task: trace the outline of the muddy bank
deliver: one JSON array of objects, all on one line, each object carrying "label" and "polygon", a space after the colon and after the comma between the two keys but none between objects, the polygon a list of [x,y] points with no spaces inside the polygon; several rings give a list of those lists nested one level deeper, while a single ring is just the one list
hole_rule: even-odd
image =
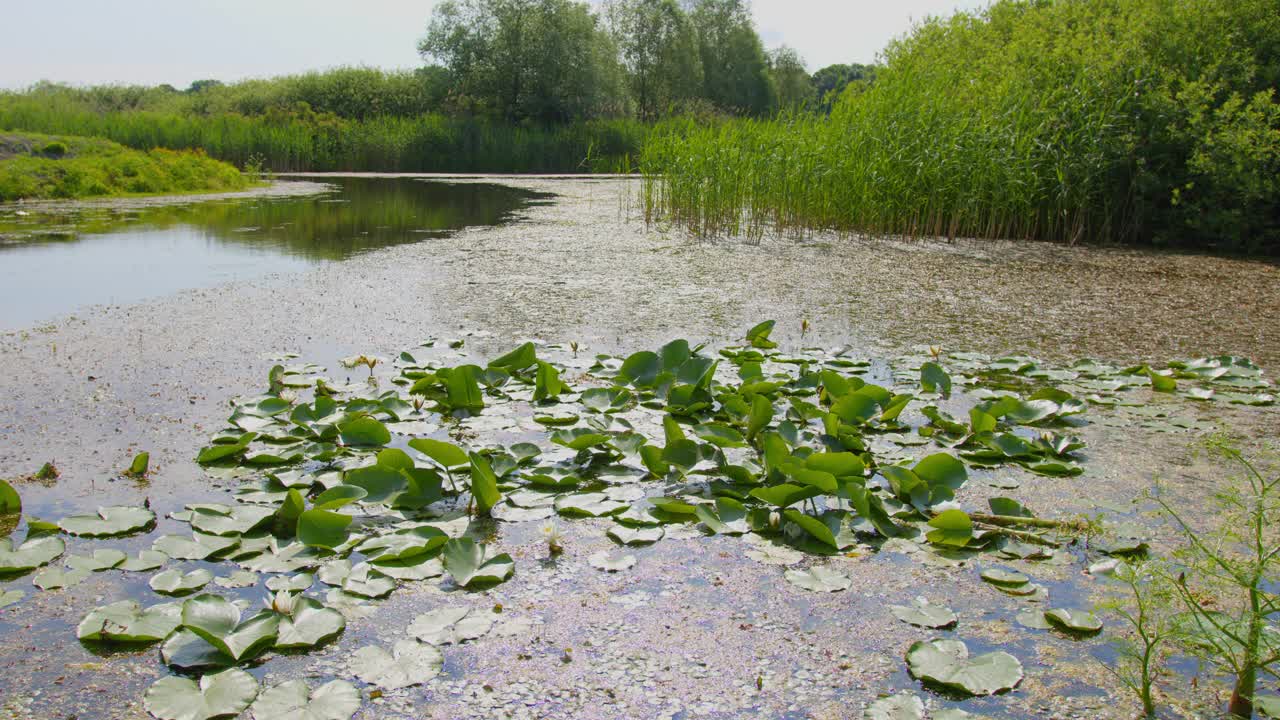
[{"label": "muddy bank", "polygon": [[[1280,284],[1272,265],[1227,259],[991,242],[947,244],[835,239],[702,242],[640,223],[628,180],[521,180],[503,181],[559,196],[555,202],[525,210],[516,223],[388,248],[310,270],[192,291],[134,305],[95,307],[44,326],[0,336],[7,371],[0,378],[0,477],[24,475],[53,459],[64,474],[55,483],[18,487],[38,515],[54,518],[106,504],[151,502],[161,515],[189,502],[226,497],[191,459],[228,414],[226,399],[263,390],[271,356],[290,351],[325,365],[336,380],[361,377],[338,367],[335,359],[362,351],[389,356],[428,337],[464,337],[477,358],[492,357],[526,338],[580,342],[580,352],[648,350],[673,337],[732,342],[759,319],[776,317],[783,346],[799,344],[801,319],[812,323],[805,345],[853,344],[857,355],[892,356],[918,344],[999,354],[1018,351],[1057,361],[1092,355],[1124,363],[1229,352],[1251,357],[1272,371],[1280,357]],[[1101,647],[1049,636],[1035,644],[1009,637],[1014,599],[994,595],[976,576],[904,561],[893,554],[835,559],[856,581],[850,593],[803,594],[781,581],[779,569],[746,559],[744,542],[724,538],[672,537],[639,552],[639,573],[606,576],[585,566],[590,553],[610,546],[599,521],[566,522],[566,557],[551,563],[533,529],[501,539],[518,564],[516,578],[485,595],[454,597],[427,583],[402,590],[323,652],[274,660],[255,674],[281,678],[336,673],[351,651],[370,642],[396,640],[414,615],[443,602],[507,607],[537,631],[449,650],[444,678],[366,706],[360,717],[854,717],[880,693],[919,687],[905,675],[900,654],[921,631],[871,615],[922,594],[946,600],[969,622],[966,639],[1019,647],[1029,678],[1012,696],[964,707],[1001,717],[1129,717],[1132,708],[1087,658]],[[96,576],[69,591],[40,592],[22,580],[30,599],[0,612],[0,711],[19,717],[136,717],[144,688],[165,672],[153,649],[100,658],[75,642],[73,626],[89,608],[145,589],[146,576]],[[1133,496],[1161,477],[1188,503],[1204,500],[1217,470],[1187,453],[1194,434],[1093,425],[1083,430],[1090,447],[1085,476],[1025,479],[1016,497],[1053,513],[1134,512]],[[1184,411],[1265,437],[1279,428],[1272,410],[1213,406]],[[156,472],[148,483],[114,479],[137,450],[150,450]],[[1042,578],[1067,580],[1074,568],[1035,569]],[[1049,671],[1071,656],[1085,661],[1078,669]],[[974,484],[966,504],[996,491]],[[163,519],[156,533],[181,532],[184,526]],[[150,541],[120,541],[134,551]]]}]

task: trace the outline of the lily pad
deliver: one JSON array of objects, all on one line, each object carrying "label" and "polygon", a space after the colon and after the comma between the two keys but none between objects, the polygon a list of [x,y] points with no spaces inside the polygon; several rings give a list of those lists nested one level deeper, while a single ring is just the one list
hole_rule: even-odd
[{"label": "lily pad", "polygon": [[414,640],[396,641],[391,653],[379,646],[364,646],[353,654],[349,664],[350,670],[360,680],[389,691],[424,683],[435,677],[443,667],[443,654],[434,646]]},{"label": "lily pad", "polygon": [[55,567],[46,567],[38,572],[33,579],[33,584],[44,590],[52,590],[61,589],[79,584],[89,577],[92,571],[79,569],[67,569]]},{"label": "lily pad", "polygon": [[41,536],[30,538],[15,548],[10,538],[0,538],[0,575],[25,572],[47,564],[61,555],[65,550],[65,542],[62,538],[54,536]]},{"label": "lily pad", "polygon": [[230,601],[217,595],[203,594],[187,600],[182,608],[182,623],[184,628],[194,633],[232,660],[238,663],[252,658],[273,645],[277,638],[280,617],[275,613],[264,610],[241,622],[241,611]]},{"label": "lily pad", "polygon": [[789,570],[784,573],[785,578],[794,585],[815,592],[836,592],[846,590],[852,585],[852,580],[848,575],[824,566],[816,566],[806,570]]},{"label": "lily pad", "polygon": [[996,568],[992,568],[981,571],[980,576],[984,581],[994,585],[1006,587],[1016,587],[1024,585],[1030,582],[1031,578],[1020,572],[1004,570]]},{"label": "lily pad", "polygon": [[1056,628],[1075,635],[1091,635],[1102,631],[1103,624],[1093,613],[1079,610],[1057,608],[1044,612],[1044,618]]},{"label": "lily pad", "polygon": [[956,640],[917,641],[908,650],[906,658],[911,674],[925,683],[975,696],[986,696],[1010,690],[1018,684],[1024,676],[1021,664],[1014,656],[1002,651],[996,651],[970,658],[968,649],[964,642]]},{"label": "lily pad", "polygon": [[230,669],[201,677],[198,683],[187,678],[171,677],[161,678],[148,689],[144,697],[144,707],[159,720],[203,720],[238,715],[251,705],[258,693],[258,683],[250,674],[238,669]]},{"label": "lily pad", "polygon": [[97,608],[85,616],[77,627],[77,637],[82,640],[128,643],[147,643],[161,641],[181,625],[181,607],[175,603],[165,603],[153,605],[144,609],[136,601],[126,600]]},{"label": "lily pad", "polygon": [[25,592],[21,590],[5,590],[0,592],[0,609],[19,602],[25,595]]},{"label": "lily pad", "polygon": [[280,618],[275,647],[283,649],[314,647],[337,637],[345,628],[345,618],[340,612],[326,607],[316,600],[306,597],[293,597],[290,612]]},{"label": "lily pad", "polygon": [[311,691],[303,680],[291,680],[264,690],[253,703],[250,709],[254,720],[349,720],[359,709],[362,702],[360,693],[356,687],[347,681],[333,680]]},{"label": "lily pad", "polygon": [[554,507],[561,515],[596,517],[615,514],[624,510],[629,507],[627,503],[611,499],[604,493],[583,493],[561,496],[555,500]]},{"label": "lily pad", "polygon": [[180,570],[172,569],[161,572],[151,578],[149,585],[155,592],[166,595],[175,596],[188,595],[197,591],[209,583],[213,578],[213,574],[209,570],[201,568],[184,574]]},{"label": "lily pad", "polygon": [[914,694],[902,693],[877,699],[867,707],[864,716],[865,720],[925,720],[923,700]]},{"label": "lily pad", "polygon": [[449,607],[434,610],[418,616],[409,627],[409,633],[424,642],[434,645],[458,644],[484,636],[493,627],[496,617],[493,612],[476,610],[465,607]]},{"label": "lily pad", "polygon": [[490,555],[486,546],[478,544],[468,538],[450,539],[444,546],[441,554],[445,567],[456,584],[462,587],[485,586],[500,583],[509,578],[514,571],[514,562],[508,554]]},{"label": "lily pad", "polygon": [[664,537],[665,531],[661,526],[647,527],[630,527],[616,523],[607,532],[608,537],[623,545],[644,545],[656,542]]},{"label": "lily pad", "polygon": [[589,556],[588,563],[594,568],[608,572],[616,572],[630,568],[636,564],[636,556],[628,554],[616,556],[612,556],[606,551],[599,551]]},{"label": "lily pad", "polygon": [[891,606],[890,610],[895,617],[904,622],[917,626],[935,629],[948,628],[956,625],[958,618],[954,612],[945,607],[931,604],[924,598],[917,598],[911,606]]},{"label": "lily pad", "polygon": [[63,531],[69,534],[90,537],[102,537],[126,535],[146,530],[154,525],[156,517],[154,512],[147,508],[123,506],[100,507],[95,515],[80,515],[63,518],[58,524]]}]

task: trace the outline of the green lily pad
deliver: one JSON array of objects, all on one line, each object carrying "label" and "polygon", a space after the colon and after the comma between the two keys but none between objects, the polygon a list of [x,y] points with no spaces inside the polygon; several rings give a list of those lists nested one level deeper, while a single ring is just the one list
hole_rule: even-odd
[{"label": "green lily pad", "polygon": [[78,569],[67,569],[55,567],[46,567],[38,572],[33,578],[33,584],[44,590],[53,590],[66,588],[79,584],[90,576],[91,571]]},{"label": "green lily pad", "polygon": [[312,598],[298,596],[291,598],[289,612],[280,617],[275,647],[283,649],[314,647],[330,640],[341,634],[345,628],[345,617],[338,611],[328,608]]},{"label": "green lily pad", "polygon": [[434,645],[458,644],[481,637],[489,632],[497,618],[493,612],[477,610],[464,607],[449,607],[434,610],[418,616],[409,627],[409,633],[424,642]]},{"label": "green lily pad", "polygon": [[62,555],[66,546],[62,538],[54,536],[30,537],[16,548],[10,538],[0,538],[0,575],[25,572],[42,566]]},{"label": "green lily pad", "polygon": [[651,544],[663,538],[665,531],[661,526],[647,527],[630,527],[616,523],[607,532],[608,537],[623,545],[642,545]]},{"label": "green lily pad", "polygon": [[748,558],[766,564],[786,566],[800,562],[805,557],[802,553],[784,545],[772,542],[766,542],[756,545],[755,549],[749,550],[745,553]]},{"label": "green lily pad", "polygon": [[911,606],[891,606],[890,610],[895,617],[902,621],[914,625],[934,629],[939,629],[953,627],[958,622],[958,618],[954,612],[945,607],[931,604],[924,598],[917,598]]},{"label": "green lily pad", "polygon": [[633,567],[636,563],[636,556],[628,554],[612,556],[606,551],[599,551],[589,556],[588,562],[592,567],[605,572],[618,572]]},{"label": "green lily pad", "polygon": [[174,569],[163,571],[152,577],[148,584],[154,591],[161,594],[173,596],[182,596],[191,594],[201,589],[213,579],[213,573],[206,569],[200,568],[184,574],[180,570]]},{"label": "green lily pad", "polygon": [[1011,571],[995,568],[992,568],[981,571],[980,576],[984,581],[994,585],[1008,587],[1016,587],[1024,585],[1030,582],[1030,578],[1024,574],[1015,571]]},{"label": "green lily pad", "polygon": [[191,524],[193,529],[207,534],[222,536],[246,534],[259,527],[275,515],[276,509],[249,505],[228,506],[224,505],[203,505],[193,509]]},{"label": "green lily pad", "polygon": [[362,681],[386,690],[394,690],[424,683],[435,677],[441,670],[444,660],[442,652],[432,645],[412,640],[396,641],[391,652],[377,646],[362,647],[353,654],[349,664],[351,673]]},{"label": "green lily pad", "polygon": [[25,596],[25,592],[21,590],[5,590],[0,592],[0,609],[19,602]]},{"label": "green lily pad", "polygon": [[511,576],[514,571],[514,561],[505,553],[491,556],[486,546],[478,544],[467,538],[450,539],[444,546],[441,554],[445,567],[457,585],[468,588],[491,585],[503,582]]},{"label": "green lily pad", "polygon": [[264,690],[253,703],[250,710],[254,720],[349,720],[360,708],[362,701],[360,693],[356,687],[347,681],[333,680],[311,691],[303,680],[291,680]]},{"label": "green lily pad", "polygon": [[624,510],[629,507],[628,503],[612,499],[604,493],[583,493],[562,496],[555,499],[554,506],[556,511],[563,515],[570,516],[578,516],[597,517],[615,514]]},{"label": "green lily pad", "polygon": [[1102,631],[1103,624],[1093,613],[1079,610],[1057,608],[1044,612],[1044,618],[1056,628],[1072,634],[1081,635],[1091,635]]},{"label": "green lily pad", "polygon": [[864,720],[925,720],[923,701],[915,694],[901,693],[896,695],[880,698],[870,704],[865,711]]},{"label": "green lily pad", "polygon": [[83,515],[66,517],[59,521],[58,526],[67,534],[91,537],[103,537],[125,535],[147,530],[154,525],[156,515],[149,509],[140,507],[112,506],[99,508],[96,515]]},{"label": "green lily pad", "polygon": [[788,570],[783,574],[787,580],[798,587],[815,592],[836,592],[846,590],[852,585],[852,580],[847,574],[822,566],[816,566],[806,570]]},{"label": "green lily pad", "polygon": [[78,570],[84,570],[90,572],[99,572],[116,568],[122,565],[128,557],[123,551],[107,548],[101,548],[93,551],[92,556],[68,556],[64,562],[68,567]]},{"label": "green lily pad", "polygon": [[161,720],[207,720],[240,714],[253,702],[258,692],[258,682],[249,674],[239,669],[230,669],[201,677],[198,683],[187,678],[173,676],[162,678],[153,684],[146,692],[143,703],[148,712]]},{"label": "green lily pad", "polygon": [[181,625],[181,607],[175,603],[164,603],[153,605],[144,609],[136,601],[126,600],[97,608],[86,615],[77,627],[77,635],[80,640],[126,643],[142,643],[159,642]]},{"label": "green lily pad", "polygon": [[164,554],[171,558],[183,560],[206,560],[214,556],[221,555],[230,551],[239,544],[239,539],[232,537],[219,537],[196,532],[190,537],[178,535],[165,535],[158,538],[152,543],[153,550]]},{"label": "green lily pad", "polygon": [[236,663],[251,659],[272,646],[277,638],[280,617],[275,613],[265,610],[250,617],[242,622],[240,610],[230,601],[217,595],[203,594],[187,600],[182,607],[182,626],[197,635]]},{"label": "green lily pad", "polygon": [[369,598],[382,598],[393,592],[396,587],[396,583],[394,579],[379,572],[376,567],[366,562],[356,565],[342,581],[342,588],[344,592]]},{"label": "green lily pad", "polygon": [[1023,679],[1023,671],[1021,664],[1014,656],[1002,651],[991,652],[971,658],[964,642],[956,640],[917,641],[908,650],[906,658],[911,674],[926,683],[974,696],[987,696],[1012,689]]}]

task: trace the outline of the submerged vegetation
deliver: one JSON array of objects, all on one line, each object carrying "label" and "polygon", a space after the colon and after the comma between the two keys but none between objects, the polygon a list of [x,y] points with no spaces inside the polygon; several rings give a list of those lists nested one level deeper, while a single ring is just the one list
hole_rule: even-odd
[{"label": "submerged vegetation", "polygon": [[744,120],[709,126],[689,121],[656,132],[646,145],[642,164],[649,181],[647,204],[651,214],[668,216],[702,233],[835,230],[911,236],[1029,238],[1063,241],[1131,242],[1268,253],[1280,252],[1280,18],[1273,0],[1065,0],[1050,2],[999,1],[981,12],[928,21],[888,48],[871,84],[844,92],[827,119],[799,113],[772,120]]},{"label": "submerged vegetation", "polygon": [[[76,584],[96,572],[154,572],[148,587],[175,600],[151,604],[122,598],[87,612],[75,632],[89,646],[159,644],[161,662],[177,674],[159,680],[145,693],[144,706],[161,720],[241,713],[264,719],[282,707],[327,706],[330,718],[349,718],[369,698],[429,682],[441,672],[448,646],[527,631],[527,621],[493,610],[443,604],[417,616],[395,643],[363,646],[321,687],[295,681],[264,688],[242,668],[280,651],[305,651],[337,640],[353,618],[408,583],[436,581],[466,597],[508,582],[519,573],[518,561],[501,549],[505,526],[589,518],[620,550],[594,553],[587,563],[601,572],[625,573],[642,561],[643,548],[670,537],[727,536],[742,540],[748,557],[770,566],[797,592],[838,593],[854,587],[849,557],[886,552],[978,577],[994,592],[1019,600],[1018,626],[1087,639],[1105,631],[1089,608],[1051,599],[1050,588],[1034,580],[1037,564],[1085,566],[1103,589],[1113,585],[1104,572],[1148,551],[1147,543],[1096,521],[1040,516],[1012,497],[990,497],[982,507],[969,507],[966,487],[995,468],[1020,468],[1030,476],[1070,477],[1082,473],[1084,442],[1072,433],[1092,410],[1159,423],[1168,413],[1138,415],[1150,393],[1177,393],[1192,401],[1273,405],[1272,385],[1250,361],[1228,356],[1153,366],[1115,367],[1086,359],[1067,367],[1046,367],[1029,358],[934,352],[880,368],[843,350],[783,352],[771,338],[773,321],[751,328],[744,344],[709,353],[682,340],[632,355],[571,359],[563,347],[526,343],[482,365],[467,360],[460,341],[427,341],[389,361],[373,355],[352,356],[343,365],[368,368],[369,377],[339,384],[312,363],[272,366],[264,395],[237,398],[225,427],[194,458],[211,474],[239,481],[225,502],[191,504],[167,514],[191,531],[165,534],[134,550],[95,548],[76,538],[124,537],[155,530],[157,515],[150,507],[111,507],[50,523],[27,517],[25,541],[0,540],[0,573],[6,580],[32,573],[33,585],[47,592]],[[924,601],[886,608],[884,620],[921,628],[900,662],[922,686],[965,698],[1016,692],[1027,673],[1016,647],[972,650],[964,638],[971,622],[945,606]],[[869,716],[921,717],[919,697],[901,694],[872,703]],[[1245,620],[1250,638],[1269,625],[1273,601],[1266,597]],[[15,517],[22,505],[13,487],[0,482],[0,516]],[[553,522],[543,528],[549,563],[568,552]],[[1191,567],[1195,582],[1213,582],[1213,548]],[[268,598],[259,610],[234,600],[256,590]],[[0,603],[22,603],[26,593],[7,589]],[[235,568],[217,579],[211,568]],[[1196,613],[1217,625],[1217,613]]]},{"label": "submerged vegetation", "polygon": [[111,141],[81,137],[58,137],[30,134],[0,133],[0,201],[48,198],[77,198],[98,196],[238,190],[250,186],[250,181],[235,167],[209,157],[202,151],[179,151],[156,149],[145,152],[129,149]]}]

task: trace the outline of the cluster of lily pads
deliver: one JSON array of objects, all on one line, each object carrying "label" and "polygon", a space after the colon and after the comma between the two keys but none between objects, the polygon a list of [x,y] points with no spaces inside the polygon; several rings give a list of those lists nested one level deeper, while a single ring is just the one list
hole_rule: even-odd
[{"label": "cluster of lily pads", "polygon": [[[160,645],[160,658],[179,674],[159,680],[146,694],[145,706],[157,718],[208,718],[244,712],[266,719],[323,707],[326,719],[350,717],[362,703],[358,687],[341,678],[316,688],[295,680],[263,690],[242,668],[272,650],[303,650],[323,645],[344,633],[344,609],[388,596],[406,583],[442,578],[464,590],[483,590],[513,577],[514,559],[466,535],[472,522],[522,523],[559,517],[608,519],[607,536],[621,547],[658,543],[673,525],[750,539],[756,560],[786,566],[785,579],[803,590],[834,593],[851,587],[852,578],[820,559],[865,543],[901,548],[943,563],[978,557],[1031,560],[1062,559],[1058,536],[1072,524],[1036,516],[1012,498],[992,498],[981,511],[959,505],[956,493],[970,481],[970,470],[1009,466],[1048,476],[1078,475],[1084,443],[1071,433],[1091,405],[1138,409],[1150,406],[1128,392],[1141,387],[1203,401],[1270,404],[1270,384],[1252,363],[1234,356],[1124,369],[1086,360],[1060,369],[1025,359],[931,352],[890,366],[852,357],[848,348],[779,352],[769,321],[750,329],[743,344],[711,352],[682,340],[625,357],[580,357],[564,348],[527,343],[482,365],[463,362],[462,343],[425,343],[390,360],[362,355],[344,363],[369,368],[369,381],[337,383],[313,363],[273,366],[265,395],[237,399],[226,426],[196,458],[212,475],[241,480],[228,502],[191,504],[170,517],[190,525],[190,533],[162,535],[136,556],[105,548],[52,565],[67,549],[62,536],[115,537],[151,531],[157,519],[148,507],[111,507],[51,524],[29,518],[23,544],[0,538],[0,576],[36,571],[33,582],[44,590],[68,586],[100,571],[151,572],[150,589],[176,600],[146,606],[129,599],[91,610],[77,628],[83,642]],[[495,624],[494,613],[439,607],[421,616],[395,646],[358,649],[349,663],[350,676],[386,690],[429,681],[444,663],[440,647],[481,637]],[[1012,690],[1022,679],[1021,663],[1004,651],[971,657],[963,640],[938,637],[913,644],[905,657],[912,675],[927,684],[970,696]],[[1024,625],[1088,634],[1102,628],[1087,611],[1056,608],[1018,616]],[[956,626],[952,611],[921,601],[891,610],[902,621],[934,630]],[[1008,594],[1043,600],[1045,590],[1020,573],[988,567],[981,578]],[[271,593],[257,612],[208,589],[256,587]],[[590,565],[619,572],[635,564],[635,556],[598,553]],[[226,577],[177,565],[180,561],[218,561],[239,566]],[[0,517],[21,508],[16,491],[0,481]],[[899,712],[913,703],[898,696],[875,706]],[[1144,549],[1134,541],[1113,544],[1116,555]],[[966,387],[962,420],[952,392]],[[6,592],[0,606],[22,598]]]}]

